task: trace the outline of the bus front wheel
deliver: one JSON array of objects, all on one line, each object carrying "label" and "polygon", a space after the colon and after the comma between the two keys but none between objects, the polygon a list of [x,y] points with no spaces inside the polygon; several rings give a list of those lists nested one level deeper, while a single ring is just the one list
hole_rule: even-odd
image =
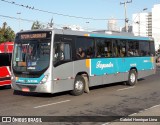
[{"label": "bus front wheel", "polygon": [[133,70],[130,70],[127,83],[129,86],[134,86],[137,82],[137,73],[135,69],[131,69]]},{"label": "bus front wheel", "polygon": [[84,92],[85,86],[85,82],[84,78],[80,75],[76,76],[74,83],[74,87],[72,91],[71,92],[72,95],[78,96],[83,94]]}]

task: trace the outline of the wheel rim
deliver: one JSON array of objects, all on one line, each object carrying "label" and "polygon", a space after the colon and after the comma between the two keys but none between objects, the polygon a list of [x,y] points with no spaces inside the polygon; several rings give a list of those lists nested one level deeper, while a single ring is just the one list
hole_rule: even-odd
[{"label": "wheel rim", "polygon": [[75,89],[78,91],[82,91],[83,89],[83,82],[81,81],[76,81],[75,85]]},{"label": "wheel rim", "polygon": [[135,82],[136,78],[135,74],[133,72],[130,76],[130,80],[133,84]]}]

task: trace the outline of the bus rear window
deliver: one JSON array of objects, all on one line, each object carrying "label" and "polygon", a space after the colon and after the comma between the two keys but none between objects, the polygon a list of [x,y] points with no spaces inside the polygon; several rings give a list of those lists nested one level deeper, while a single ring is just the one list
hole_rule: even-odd
[{"label": "bus rear window", "polygon": [[11,64],[11,56],[13,55],[9,54],[0,54],[0,67],[5,66],[10,66]]}]

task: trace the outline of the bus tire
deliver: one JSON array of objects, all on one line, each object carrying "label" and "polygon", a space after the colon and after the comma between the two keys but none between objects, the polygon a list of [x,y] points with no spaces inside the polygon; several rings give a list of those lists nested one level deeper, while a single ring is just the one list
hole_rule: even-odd
[{"label": "bus tire", "polygon": [[134,86],[137,82],[137,73],[135,69],[131,69],[133,70],[130,70],[128,78],[127,85],[132,86]]},{"label": "bus tire", "polygon": [[84,78],[80,75],[79,75],[77,76],[76,77],[74,83],[74,87],[72,91],[71,92],[72,95],[78,96],[83,94],[85,89],[85,82]]}]

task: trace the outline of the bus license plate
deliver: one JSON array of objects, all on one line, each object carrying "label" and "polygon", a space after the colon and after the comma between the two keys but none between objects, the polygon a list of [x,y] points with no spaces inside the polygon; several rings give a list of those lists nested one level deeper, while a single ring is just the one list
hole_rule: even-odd
[{"label": "bus license plate", "polygon": [[30,92],[29,88],[22,88],[22,91],[25,92]]}]

